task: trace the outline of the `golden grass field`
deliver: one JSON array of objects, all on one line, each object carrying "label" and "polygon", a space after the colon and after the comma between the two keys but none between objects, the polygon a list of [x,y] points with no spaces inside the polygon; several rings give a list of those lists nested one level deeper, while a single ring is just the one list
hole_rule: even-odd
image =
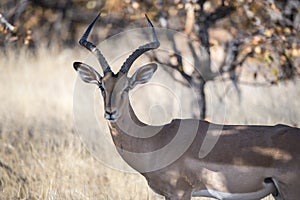
[{"label": "golden grass field", "polygon": [[[87,54],[73,50],[60,51],[56,50],[40,50],[36,57],[22,51],[17,55],[11,52],[6,55],[1,55],[0,66],[0,183],[0,199],[80,199],[135,200],[146,199],[151,200],[163,198],[150,190],[145,180],[142,176],[136,173],[128,173],[113,169],[100,162],[85,148],[76,132],[73,117],[73,95],[74,85],[77,75],[73,69],[72,64],[74,60],[83,60]],[[237,101],[234,95],[227,96],[228,108],[225,122],[236,123],[262,123],[270,124],[279,122],[290,123],[296,123],[299,118],[299,105],[296,110],[292,108],[298,104],[296,99],[300,97],[299,88],[295,92],[296,83],[289,83],[280,87],[280,92],[276,93],[276,88],[271,89],[273,98],[281,97],[280,102],[266,102],[257,112],[253,111],[262,100],[261,96],[251,96],[240,104],[241,111],[235,106]],[[213,92],[218,86],[209,85],[209,106],[219,103],[214,98]],[[289,100],[286,95],[285,87],[294,92]],[[208,107],[209,113],[213,108]],[[277,105],[280,110],[275,109]],[[244,95],[249,94],[245,91]],[[267,105],[271,107],[262,107]],[[266,113],[269,109],[270,113]]]}]

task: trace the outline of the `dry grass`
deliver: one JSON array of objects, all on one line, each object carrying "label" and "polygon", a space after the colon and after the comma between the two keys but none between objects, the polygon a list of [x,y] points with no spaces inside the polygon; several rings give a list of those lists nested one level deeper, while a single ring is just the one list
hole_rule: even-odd
[{"label": "dry grass", "polygon": [[[0,60],[0,101],[0,177],[0,199],[123,199],[163,199],[148,188],[145,180],[142,176],[135,173],[127,173],[112,169],[97,161],[82,144],[74,128],[72,105],[73,99],[73,91],[76,74],[71,67],[73,60],[85,57],[78,52],[68,50],[61,52],[41,50],[35,58],[23,52],[17,56],[13,53]],[[236,116],[229,112],[229,116]],[[234,117],[227,120],[234,121]],[[243,117],[239,116],[240,123]],[[272,122],[271,116],[268,121]],[[243,119],[247,119],[247,114]]]},{"label": "dry grass", "polygon": [[95,159],[84,147],[74,129],[72,112],[73,86],[76,75],[72,68],[72,60],[80,55],[69,51],[60,52],[60,55],[45,51],[40,51],[37,59],[23,52],[17,58],[12,54],[1,60],[0,77],[1,82],[0,87],[1,110],[0,115],[1,122],[0,129],[0,199],[138,199],[142,196],[147,196],[155,200],[155,195],[147,189],[145,180],[137,174],[129,174],[108,168]]}]

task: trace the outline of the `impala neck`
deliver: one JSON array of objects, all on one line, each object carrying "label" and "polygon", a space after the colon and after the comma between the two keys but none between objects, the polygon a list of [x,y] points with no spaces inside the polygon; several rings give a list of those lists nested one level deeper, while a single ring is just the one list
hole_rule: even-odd
[{"label": "impala neck", "polygon": [[136,115],[131,105],[131,103],[128,95],[127,97],[124,104],[124,108],[121,110],[121,114],[117,121],[113,124],[123,125],[121,126],[131,124],[133,123],[140,126],[146,126],[146,124],[140,121]]},{"label": "impala neck", "polygon": [[131,105],[129,98],[127,99],[128,103],[125,105],[127,105],[124,111],[122,117],[121,115],[121,120],[126,123],[129,120],[137,125],[142,126],[147,126],[147,125],[139,120],[134,111]]},{"label": "impala neck", "polygon": [[[124,107],[123,107],[121,115],[116,122],[110,122],[109,126],[112,137],[115,144],[119,150],[123,149],[127,150],[131,152],[140,151],[153,151],[152,147],[157,145],[161,134],[160,133],[164,126],[154,126],[148,125],[140,121],[137,116],[136,116],[132,107],[130,104],[129,96],[124,103]],[[145,142],[152,145],[145,147]],[[169,135],[172,136],[172,134]]]},{"label": "impala neck", "polygon": [[120,117],[118,118],[116,122],[110,122],[110,128],[113,135],[113,136],[116,135],[123,133],[121,132],[131,135],[130,132],[131,133],[135,127],[143,127],[147,126],[147,125],[139,120],[134,111],[132,107],[128,96],[125,101],[123,109],[120,111],[121,113]]}]

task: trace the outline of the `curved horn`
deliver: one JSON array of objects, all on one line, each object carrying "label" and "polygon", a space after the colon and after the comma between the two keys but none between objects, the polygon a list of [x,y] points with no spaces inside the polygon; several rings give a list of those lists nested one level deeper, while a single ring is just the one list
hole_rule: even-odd
[{"label": "curved horn", "polygon": [[147,51],[158,48],[160,46],[160,42],[159,42],[154,28],[152,23],[146,14],[145,15],[145,16],[148,22],[150,27],[151,27],[152,32],[153,42],[148,43],[137,48],[126,60],[121,67],[120,72],[124,73],[124,74],[128,72],[131,66],[136,59],[141,55]]},{"label": "curved horn", "polygon": [[90,23],[83,35],[79,41],[79,44],[87,49],[93,53],[97,58],[103,70],[103,73],[111,72],[111,70],[105,58],[99,49],[92,43],[88,41],[87,40],[88,37],[92,28],[99,17],[101,13],[99,13],[95,19]]}]

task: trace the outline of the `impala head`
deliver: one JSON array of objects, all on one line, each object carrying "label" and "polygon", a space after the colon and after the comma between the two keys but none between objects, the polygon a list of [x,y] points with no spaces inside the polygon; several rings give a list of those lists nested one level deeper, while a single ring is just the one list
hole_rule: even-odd
[{"label": "impala head", "polygon": [[153,63],[145,65],[137,70],[131,77],[127,76],[129,70],[134,61],[141,55],[145,52],[152,49],[158,48],[160,44],[158,40],[153,26],[146,14],[146,18],[152,30],[152,35],[154,41],[141,46],[132,53],[126,60],[123,64],[120,69],[118,73],[113,73],[105,58],[102,54],[100,50],[92,43],[87,40],[89,34],[94,24],[98,18],[100,14],[99,14],[88,27],[79,42],[83,46],[96,55],[101,66],[103,71],[103,77],[92,67],[86,64],[79,62],[74,62],[73,65],[75,69],[79,74],[81,78],[84,82],[96,84],[101,91],[104,101],[105,118],[113,122],[117,120],[122,114],[124,109],[129,102],[128,92],[137,85],[145,83],[149,81],[156,70],[157,69],[157,65]]}]

